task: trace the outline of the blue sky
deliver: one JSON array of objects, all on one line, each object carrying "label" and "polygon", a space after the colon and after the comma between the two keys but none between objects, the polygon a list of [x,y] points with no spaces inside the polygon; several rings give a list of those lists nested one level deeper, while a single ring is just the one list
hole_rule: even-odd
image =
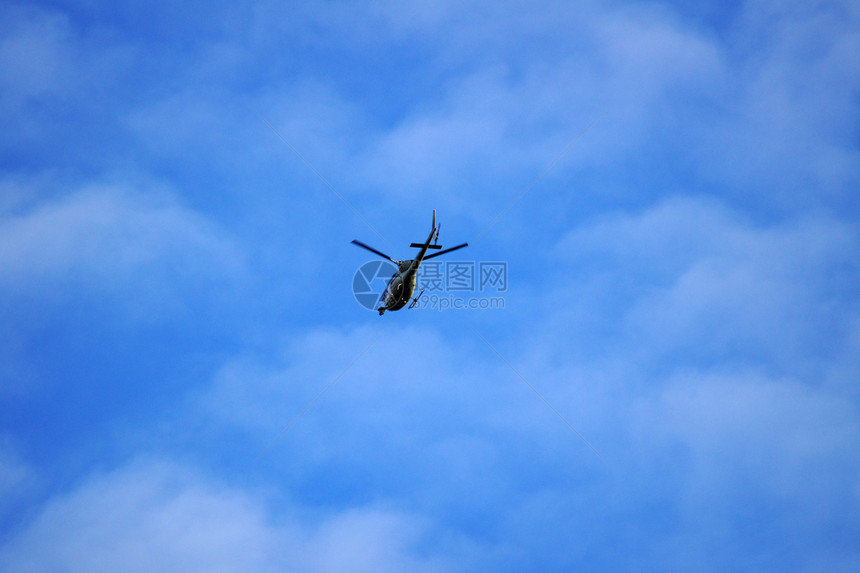
[{"label": "blue sky", "polygon": [[[860,10],[853,2],[636,2],[219,3],[65,2],[4,4],[0,21],[0,544],[0,571],[127,571],[856,571],[860,565],[860,173]],[[442,244],[471,243],[456,259],[508,263],[504,309],[435,311],[427,308],[378,315],[359,306],[351,293],[353,275],[369,254],[348,244],[357,238],[401,259],[429,232],[431,210],[438,209]],[[295,147],[337,194],[279,138]]]}]

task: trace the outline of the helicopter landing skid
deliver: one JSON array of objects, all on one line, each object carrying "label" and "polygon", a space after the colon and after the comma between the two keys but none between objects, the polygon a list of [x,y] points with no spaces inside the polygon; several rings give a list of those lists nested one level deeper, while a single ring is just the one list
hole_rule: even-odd
[{"label": "helicopter landing skid", "polygon": [[417,304],[425,289],[421,289],[418,296],[414,298],[408,308],[410,309],[414,308]]}]

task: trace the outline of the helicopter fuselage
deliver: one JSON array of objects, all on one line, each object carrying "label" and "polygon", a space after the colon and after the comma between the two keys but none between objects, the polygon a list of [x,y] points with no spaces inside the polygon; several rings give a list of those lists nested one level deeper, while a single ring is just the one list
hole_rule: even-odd
[{"label": "helicopter fuselage", "polygon": [[409,303],[415,290],[417,273],[421,260],[409,260],[401,263],[398,269],[389,281],[383,294],[380,300],[380,315],[385,310],[399,310]]}]

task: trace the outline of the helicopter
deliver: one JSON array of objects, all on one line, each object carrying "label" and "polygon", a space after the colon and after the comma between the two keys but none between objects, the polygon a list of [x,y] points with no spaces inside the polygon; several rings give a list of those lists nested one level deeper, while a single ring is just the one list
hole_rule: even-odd
[{"label": "helicopter", "polygon": [[[353,240],[352,243],[394,263],[399,267],[387,284],[385,291],[380,297],[378,312],[381,317],[386,310],[395,311],[401,309],[409,303],[416,287],[416,275],[422,261],[436,257],[468,246],[468,242],[443,250],[442,246],[437,244],[440,226],[437,226],[436,217],[436,210],[433,209],[432,230],[425,243],[413,243],[409,246],[421,249],[415,259],[398,261],[372,247],[357,240]],[[412,301],[409,308],[415,307],[421,294]],[[438,250],[427,256],[428,249]]]}]

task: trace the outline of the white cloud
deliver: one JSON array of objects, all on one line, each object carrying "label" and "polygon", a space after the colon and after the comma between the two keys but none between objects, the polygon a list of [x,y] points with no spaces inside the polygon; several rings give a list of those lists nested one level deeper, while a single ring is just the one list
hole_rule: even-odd
[{"label": "white cloud", "polygon": [[284,351],[283,361],[279,360],[273,365],[265,365],[250,357],[237,359],[223,366],[216,376],[211,387],[201,399],[203,408],[221,421],[270,433],[284,426],[349,365],[348,361],[335,363],[331,356],[333,349],[337,350],[336,357],[358,356],[377,335],[369,328],[361,328],[345,334],[327,329],[307,332]]},{"label": "white cloud", "polygon": [[[281,569],[293,566],[310,571],[359,570],[443,570],[464,562],[491,570],[513,569],[547,546],[546,563],[567,563],[575,554],[586,560],[589,545],[637,539],[627,554],[598,557],[600,564],[647,563],[655,566],[708,559],[713,532],[720,531],[725,543],[739,545],[725,556],[728,561],[766,555],[759,535],[785,532],[790,543],[805,535],[811,547],[823,547],[826,528],[850,523],[858,504],[856,444],[860,436],[857,410],[845,396],[788,378],[771,378],[756,372],[679,371],[659,376],[631,360],[627,370],[640,378],[639,385],[566,355],[568,340],[556,330],[545,340],[530,336],[503,354],[603,453],[598,460],[482,342],[425,328],[392,328],[250,471],[280,491],[326,491],[327,517],[310,508],[287,507],[231,487],[215,485],[182,467],[142,464],[93,479],[60,500],[52,500],[36,520],[3,551],[12,568],[83,562],[82,570],[98,559],[123,571],[126,555],[142,555],[140,567],[155,567]],[[297,339],[272,364],[252,358],[231,362],[216,378],[201,406],[209,411],[206,426],[183,410],[180,432],[169,432],[172,447],[183,440],[179,433],[193,428],[195,444],[230,427],[248,429],[260,449],[373,339],[375,328],[342,332],[322,330]],[[809,566],[851,559],[851,552],[835,548],[831,555],[815,555],[805,547],[800,550]],[[755,494],[754,518],[768,521],[757,527],[733,514]],[[586,545],[567,554],[559,542],[582,536]],[[375,500],[372,506],[354,509],[350,496]],[[244,451],[241,473],[255,453]],[[671,550],[671,543],[683,544],[683,557]],[[406,507],[411,513],[391,512],[384,507]],[[221,457],[231,448],[218,440]],[[442,548],[435,542],[443,522]],[[74,552],[80,545],[96,550]]]},{"label": "white cloud", "polygon": [[113,295],[121,303],[126,296],[128,304],[119,306],[134,314],[139,312],[141,317],[157,315],[168,307],[178,308],[200,294],[191,285],[237,282],[244,271],[244,256],[233,240],[222,230],[199,214],[181,205],[168,194],[157,191],[142,193],[132,186],[104,184],[90,186],[52,200],[33,202],[26,209],[17,209],[0,220],[0,265],[4,270],[0,283],[7,296],[36,291],[49,299],[66,296],[77,288],[82,288],[86,294]]},{"label": "white cloud", "polygon": [[[294,226],[290,240],[258,247],[294,264],[280,274],[317,304],[327,293],[314,277],[332,277],[333,259],[319,256],[316,238],[341,221],[303,198],[305,179],[330,193],[255,116],[258,110],[364,213],[363,200],[394,227],[405,221],[404,202],[436,203],[439,210],[491,216],[537,175],[600,110],[604,117],[541,182],[558,184],[537,201],[567,226],[572,217],[563,207],[582,197],[570,173],[598,169],[597,180],[623,175],[635,183],[619,190],[592,184],[576,222],[615,199],[632,211],[578,223],[537,273],[512,289],[509,309],[488,319],[487,337],[605,457],[599,461],[496,356],[453,317],[385,316],[413,328],[394,327],[263,457],[259,476],[283,489],[306,488],[336,513],[321,517],[308,507],[274,511],[270,501],[171,464],[143,463],[112,472],[57,496],[0,553],[9,570],[44,569],[386,570],[442,568],[441,552],[426,551],[429,521],[377,507],[354,509],[350,496],[385,500],[489,539],[499,553],[545,557],[551,563],[616,545],[631,568],[692,568],[720,548],[770,564],[760,531],[828,549],[832,530],[856,531],[858,417],[856,384],[860,326],[854,295],[860,242],[848,212],[835,212],[855,178],[856,11],[828,12],[835,2],[799,13],[748,3],[745,22],[717,30],[692,23],[657,5],[608,8],[560,3],[345,7],[336,3],[296,9],[275,4],[239,16],[219,34],[176,47],[161,39],[152,61],[177,49],[163,74],[121,86],[133,111],[120,112],[119,131],[134,138],[136,157],[189,177],[214,170],[247,182],[244,166],[284,164],[294,218],[285,225],[264,195],[279,186],[281,169],[253,177],[276,182],[262,191],[239,185],[242,225]],[[198,296],[227,290],[245,274],[245,251],[221,227],[168,193],[137,186],[93,185],[41,201],[16,181],[0,199],[0,293],[13,304],[26,296],[75,296],[76,289],[122,301],[126,312],[172,312]],[[278,359],[261,358],[254,350],[286,332],[251,319],[241,325],[257,338],[240,358],[228,359],[208,388],[177,409],[170,447],[200,454],[203,438],[221,453],[236,444],[222,437],[238,429],[252,459],[371,341],[377,329],[350,327],[337,315],[338,329],[311,328],[279,307],[292,337]],[[68,73],[105,87],[118,78],[96,54],[123,49],[115,42],[88,44],[65,19],[40,13],[0,42],[0,80],[17,103],[74,93]],[[666,194],[629,164],[668,175],[731,183],[721,198],[652,198]],[[16,492],[29,469],[18,457],[0,449],[0,481]],[[741,212],[746,203],[795,207],[824,203],[825,208],[779,219],[774,212]],[[26,379],[27,367],[11,360],[27,352],[13,342],[0,346],[4,374]],[[427,93],[405,91],[375,107],[367,102],[402,82],[423,82]],[[413,73],[385,66],[395,49]],[[535,241],[552,242],[542,222],[533,226]],[[25,329],[12,326],[3,336],[19,342]],[[105,99],[97,117],[117,117]],[[804,554],[811,569],[828,561]],[[46,66],[35,68],[21,53],[30,53]],[[218,460],[226,476],[236,462]]]},{"label": "white cloud", "polygon": [[[860,433],[860,419],[856,406],[841,395],[789,379],[772,379],[755,372],[713,373],[687,371],[671,378],[666,386],[654,390],[630,409],[630,455],[635,461],[631,470],[645,476],[642,487],[667,490],[664,510],[678,527],[674,534],[661,536],[656,546],[668,554],[663,559],[706,563],[705,569],[720,570],[733,563],[757,561],[773,565],[788,557],[801,570],[849,570],[858,561],[857,549],[843,541],[856,533],[856,515],[860,508],[860,457],[856,454]],[[834,531],[845,531],[848,537],[834,536]],[[735,549],[723,551],[730,544]]]},{"label": "white cloud", "polygon": [[13,445],[13,441],[7,436],[0,435],[0,512],[6,509],[6,505],[19,494],[21,490],[31,488],[35,479],[35,474],[33,470],[21,457]]},{"label": "white cloud", "polygon": [[860,36],[856,32],[860,14],[853,2],[817,2],[791,6],[780,3],[745,3],[727,51],[732,62],[732,72],[720,91],[724,113],[704,119],[694,131],[701,170],[709,179],[728,183],[735,188],[742,200],[751,199],[779,209],[826,205],[847,200],[856,188],[860,159],[852,139],[858,116],[854,98],[860,79],[857,54],[860,50]]},{"label": "white cloud", "polygon": [[[457,210],[466,210],[461,190],[466,181],[474,191],[467,195],[472,211],[491,211],[499,195],[509,196],[530,182],[591,122],[601,115],[600,121],[548,175],[551,179],[575,167],[609,166],[652,141],[655,132],[663,132],[671,103],[690,94],[704,95],[725,74],[718,45],[660,10],[604,10],[588,7],[583,14],[557,6],[530,8],[528,19],[520,20],[509,10],[484,13],[478,41],[473,26],[454,27],[454,44],[459,45],[458,35],[470,38],[456,60],[470,62],[462,73],[445,75],[434,96],[416,106],[393,127],[379,134],[378,143],[358,162],[369,185],[385,190],[391,199],[403,200],[405,196],[446,201]],[[549,48],[543,42],[547,28],[572,28]],[[526,22],[538,16],[543,26],[534,29]],[[475,201],[488,203],[475,210]],[[447,44],[441,43],[436,48],[443,52]],[[522,54],[531,56],[520,65]],[[483,64],[472,71],[475,62]]]},{"label": "white cloud", "polygon": [[[563,239],[555,253],[571,265],[564,271],[573,283],[572,311],[602,316],[642,360],[663,360],[668,355],[719,361],[730,359],[740,363],[751,358],[784,372],[809,367],[802,360],[816,361],[816,372],[834,356],[827,345],[844,334],[853,316],[844,305],[850,301],[850,290],[845,290],[858,272],[854,256],[860,249],[860,239],[850,225],[831,217],[810,215],[776,224],[758,225],[710,198],[669,198],[639,213],[615,215],[574,230]],[[610,309],[602,299],[609,294],[614,301]],[[577,279],[587,270],[588,283]]]},{"label": "white cloud", "polygon": [[820,509],[823,513],[839,511],[841,503],[860,504],[860,497],[853,487],[860,475],[860,460],[855,453],[860,436],[860,412],[843,396],[788,379],[771,379],[757,374],[700,374],[689,372],[677,374],[653,399],[640,404],[636,415],[646,418],[651,431],[638,437],[637,442],[655,440],[670,446],[674,443],[686,446],[692,459],[694,476],[691,488],[714,482],[728,489],[743,481],[755,484],[756,491],[794,502],[807,499],[809,504],[804,510]]},{"label": "white cloud", "polygon": [[12,4],[4,9],[4,23],[0,28],[0,84],[3,88],[1,101],[4,108],[47,93],[62,91],[76,77],[71,66],[75,44],[68,20],[60,13]]},{"label": "white cloud", "polygon": [[[391,498],[431,514],[460,516],[465,511],[483,515],[496,513],[496,501],[508,497],[515,503],[522,468],[518,460],[521,455],[548,468],[554,467],[553,456],[565,448],[590,468],[599,459],[482,341],[468,332],[461,335],[429,328],[391,326],[388,330],[361,328],[341,332],[325,331],[310,332],[292,341],[282,359],[269,363],[246,359],[228,363],[202,395],[195,397],[196,427],[215,432],[229,431],[244,438],[234,455],[288,475],[284,487],[297,487],[323,473],[334,483],[349,482],[336,487],[358,497]],[[586,383],[571,384],[571,378],[526,370],[527,377],[587,436],[602,429],[596,419],[610,404],[595,405],[592,395],[602,393],[586,387]],[[350,362],[382,332],[377,342],[348,369]],[[312,400],[346,369],[345,373],[317,402]],[[583,411],[587,411],[588,424],[582,427]],[[522,363],[516,353],[509,359]],[[594,435],[598,448],[601,434]]]},{"label": "white cloud", "polygon": [[139,461],[106,474],[93,476],[71,491],[49,499],[30,524],[0,547],[0,569],[21,572],[54,570],[71,571],[294,571],[323,572],[346,571],[441,571],[445,559],[415,554],[415,545],[425,533],[426,525],[412,516],[373,507],[355,509],[327,516],[288,506],[273,515],[259,495],[210,482],[199,472],[174,464],[149,460]]},{"label": "white cloud", "polygon": [[0,27],[0,108],[7,136],[0,141],[0,151],[10,160],[3,168],[14,172],[26,164],[25,172],[60,168],[70,156],[85,161],[93,161],[107,156],[112,151],[102,138],[110,129],[116,107],[122,104],[121,89],[117,89],[128,71],[137,68],[139,59],[134,47],[113,30],[107,29],[95,19],[82,26],[80,15],[62,9],[13,2],[4,5],[4,17]]},{"label": "white cloud", "polygon": [[441,558],[436,547],[428,556],[410,555],[409,548],[423,534],[421,521],[401,515],[377,510],[354,510],[345,512],[329,520],[320,527],[309,548],[308,570],[334,573],[340,571],[378,571],[385,572],[406,571],[441,571],[450,568],[441,566],[451,558]]}]

